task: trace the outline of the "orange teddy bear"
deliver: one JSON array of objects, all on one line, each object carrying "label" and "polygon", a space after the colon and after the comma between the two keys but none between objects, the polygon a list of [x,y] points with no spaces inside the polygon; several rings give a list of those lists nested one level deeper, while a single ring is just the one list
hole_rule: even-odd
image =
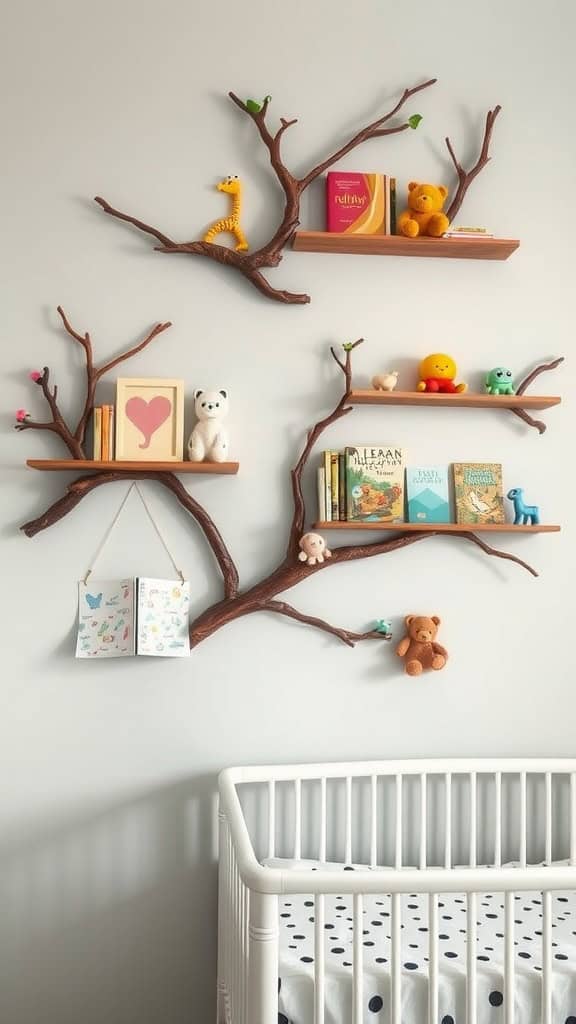
[{"label": "orange teddy bear", "polygon": [[449,219],[443,211],[443,206],[448,194],[447,188],[442,185],[419,184],[411,181],[408,185],[408,209],[402,212],[398,219],[398,229],[400,234],[412,238],[423,235],[438,237],[442,236],[447,230],[449,226]]}]

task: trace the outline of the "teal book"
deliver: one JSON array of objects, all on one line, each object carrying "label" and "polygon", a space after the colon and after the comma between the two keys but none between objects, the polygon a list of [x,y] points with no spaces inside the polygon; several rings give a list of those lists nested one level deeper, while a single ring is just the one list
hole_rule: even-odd
[{"label": "teal book", "polygon": [[448,467],[441,466],[417,467],[406,468],[406,490],[408,523],[426,523],[439,524],[451,522],[448,471]]}]

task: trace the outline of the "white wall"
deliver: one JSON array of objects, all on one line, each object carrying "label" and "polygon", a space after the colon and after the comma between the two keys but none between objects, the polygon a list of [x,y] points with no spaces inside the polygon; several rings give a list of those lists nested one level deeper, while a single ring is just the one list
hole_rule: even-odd
[{"label": "white wall", "polygon": [[[204,5],[182,2],[37,0],[6,11],[2,58],[3,346],[4,358],[1,745],[2,884],[0,1010],[1,1024],[181,1024],[211,1019],[215,978],[215,778],[221,766],[240,762],[431,754],[574,754],[573,535],[573,360],[539,387],[566,395],[566,404],[545,414],[550,429],[542,438],[508,414],[359,410],[325,437],[327,445],[386,438],[404,443],[413,461],[502,460],[508,487],[520,483],[549,521],[565,521],[562,535],[497,540],[538,566],[543,575],[536,581],[514,566],[483,557],[461,540],[429,540],[404,552],[320,573],[289,595],[299,608],[352,628],[415,611],[440,614],[451,665],[438,676],[407,680],[390,648],[371,643],[350,651],[322,634],[278,618],[251,616],[214,635],[185,662],[138,660],[81,664],[72,658],[76,584],[126,487],[100,489],[58,526],[28,541],[16,528],[62,494],[66,478],[24,470],[24,459],[59,454],[58,442],[47,435],[11,432],[12,409],[37,402],[25,373],[48,362],[70,412],[80,403],[80,359],[59,330],[54,307],[61,302],[79,327],[92,331],[99,359],[114,354],[157,319],[173,319],[174,329],[124,369],[132,375],[181,375],[188,386],[228,386],[232,396],[233,445],[242,467],[238,478],[187,479],[187,485],[215,517],[237,561],[244,586],[272,568],[283,553],[290,510],[288,471],[308,424],[329,408],[341,386],[326,347],[363,334],[368,341],[357,357],[357,379],[443,348],[457,356],[462,377],[477,385],[482,371],[504,361],[519,375],[541,358],[572,353],[575,142],[572,112],[574,5],[568,0],[551,1],[544,12],[524,0],[395,4],[366,0],[355,7],[327,0]],[[225,96],[273,93],[272,114],[301,117],[286,139],[286,158],[300,170],[382,109],[401,88],[437,74],[440,83],[409,106],[425,116],[418,133],[371,143],[345,162],[350,169],[381,169],[408,178],[449,182],[443,139],[448,132],[464,158],[473,158],[486,109],[500,101],[504,109],[494,133],[493,162],[477,181],[459,218],[523,240],[509,263],[399,260],[288,254],[272,278],[284,287],[311,291],[310,307],[274,305],[209,263],[155,254],[144,237],[105,217],[90,200],[96,193],[183,238],[195,237],[223,207],[212,185],[224,173],[239,173],[246,181],[246,227],[253,244],[265,238],[276,216],[278,194],[251,126]],[[192,582],[195,610],[220,595],[218,575],[197,531],[159,488],[145,488]],[[102,562],[101,573],[166,573],[166,564],[135,501]],[[303,223],[321,226],[322,186],[304,203]],[[113,382],[105,383],[100,397],[111,400]]]}]

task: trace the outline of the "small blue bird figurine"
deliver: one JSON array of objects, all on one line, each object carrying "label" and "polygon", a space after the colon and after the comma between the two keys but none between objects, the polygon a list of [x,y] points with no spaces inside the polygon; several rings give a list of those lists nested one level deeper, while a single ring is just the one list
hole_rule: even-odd
[{"label": "small blue bird figurine", "polygon": [[392,633],[392,627],[390,622],[386,620],[381,619],[376,621],[374,627],[375,631],[384,635],[391,637]]}]

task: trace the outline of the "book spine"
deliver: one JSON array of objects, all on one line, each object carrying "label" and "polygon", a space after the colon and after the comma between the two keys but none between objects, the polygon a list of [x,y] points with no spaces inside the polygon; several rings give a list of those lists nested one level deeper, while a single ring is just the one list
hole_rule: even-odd
[{"label": "book spine", "polygon": [[110,405],[102,405],[101,421],[102,451],[101,457],[103,461],[110,461]]},{"label": "book spine", "polygon": [[115,453],[115,409],[113,405],[109,406],[110,411],[109,432],[109,459],[114,461]]},{"label": "book spine", "polygon": [[323,452],[324,462],[325,486],[325,503],[326,521],[331,521],[332,517],[331,513],[332,507],[331,482],[331,472],[330,451]]},{"label": "book spine", "polygon": [[344,452],[338,452],[338,459],[339,491],[339,521],[346,521],[346,481],[345,460],[345,456]]},{"label": "book spine", "polygon": [[102,435],[101,431],[102,425],[102,410],[101,406],[95,406],[93,412],[93,461],[102,461]]},{"label": "book spine", "polygon": [[326,521],[326,501],[325,478],[325,474],[324,465],[317,468],[317,483],[318,505],[318,520],[322,522]]},{"label": "book spine", "polygon": [[384,229],[384,233],[387,235],[391,234],[391,179],[389,175],[384,175],[385,210]]},{"label": "book spine", "polygon": [[395,235],[397,230],[396,217],[396,178],[391,176],[390,181],[390,234]]},{"label": "book spine", "polygon": [[339,475],[338,452],[331,451],[330,454],[331,491],[331,515],[332,521],[339,521]]}]

